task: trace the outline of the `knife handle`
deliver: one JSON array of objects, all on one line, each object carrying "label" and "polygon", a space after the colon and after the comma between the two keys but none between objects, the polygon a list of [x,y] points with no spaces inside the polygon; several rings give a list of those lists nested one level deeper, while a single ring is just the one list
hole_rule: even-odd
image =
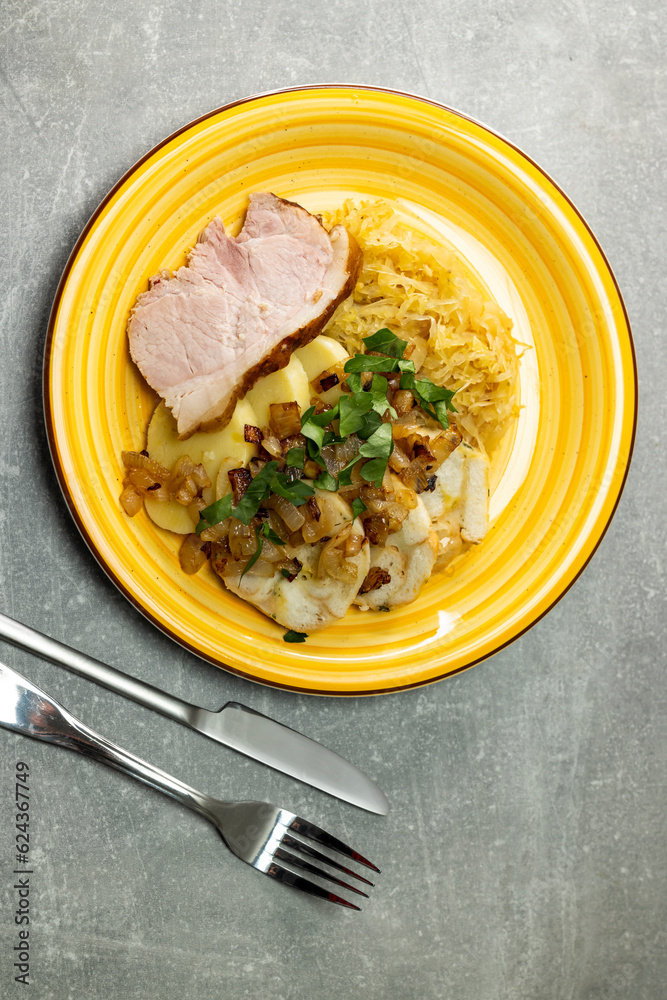
[{"label": "knife handle", "polygon": [[215,822],[215,818],[207,806],[210,798],[104,738],[80,721],[48,694],[14,670],[0,662],[0,727],[39,740],[73,750],[106,764],[159,790]]},{"label": "knife handle", "polygon": [[0,613],[0,637],[14,645],[60,666],[180,723],[190,726],[198,708],[83,653],[74,649]]}]

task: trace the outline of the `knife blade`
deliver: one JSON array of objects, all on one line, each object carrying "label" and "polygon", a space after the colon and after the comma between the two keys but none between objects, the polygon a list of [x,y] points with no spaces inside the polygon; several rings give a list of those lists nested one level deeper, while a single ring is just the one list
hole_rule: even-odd
[{"label": "knife blade", "polygon": [[190,704],[37,631],[0,613],[0,637],[16,646],[41,657],[159,713],[247,756],[354,805],[380,815],[386,815],[390,807],[388,800],[377,784],[353,764],[316,741],[252,709],[235,702],[229,702],[216,712]]}]

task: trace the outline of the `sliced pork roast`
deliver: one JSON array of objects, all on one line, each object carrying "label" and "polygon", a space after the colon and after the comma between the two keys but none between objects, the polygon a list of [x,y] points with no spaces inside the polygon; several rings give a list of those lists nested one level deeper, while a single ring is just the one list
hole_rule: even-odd
[{"label": "sliced pork roast", "polygon": [[226,234],[222,221],[216,217],[205,229],[189,255],[188,264],[170,276],[167,271],[151,279],[148,291],[139,295],[128,325],[131,356],[148,383],[162,396],[176,419],[180,438],[185,438],[198,430],[210,430],[227,425],[236,404],[260,377],[286,366],[293,350],[308,343],[320,332],[338,305],[354,288],[361,262],[361,253],[352,236],[340,225],[327,232],[317,218],[301,207],[267,192],[252,194],[243,229],[235,239]]}]

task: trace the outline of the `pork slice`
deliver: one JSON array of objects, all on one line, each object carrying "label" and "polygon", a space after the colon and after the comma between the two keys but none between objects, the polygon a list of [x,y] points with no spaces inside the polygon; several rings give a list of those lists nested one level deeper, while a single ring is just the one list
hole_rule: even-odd
[{"label": "pork slice", "polygon": [[132,358],[148,383],[162,396],[176,419],[179,436],[184,439],[198,430],[210,430],[227,425],[235,406],[259,378],[287,365],[292,352],[318,335],[340,302],[353,290],[362,258],[356,242],[341,225],[327,233],[317,218],[299,206],[268,193],[252,194],[243,229],[235,239],[226,234],[222,221],[216,217],[202,232],[185,265],[172,275],[164,271],[149,281],[149,290],[139,295],[127,327]]}]

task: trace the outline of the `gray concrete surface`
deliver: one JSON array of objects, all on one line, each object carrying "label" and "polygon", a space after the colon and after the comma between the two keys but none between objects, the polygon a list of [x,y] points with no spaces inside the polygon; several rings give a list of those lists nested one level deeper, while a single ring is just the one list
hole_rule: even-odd
[{"label": "gray concrete surface", "polygon": [[[368,816],[260,767],[60,670],[5,646],[0,655],[62,699],[90,725],[198,787],[285,802],[339,830],[384,867],[371,904],[354,916],[281,890],[232,859],[204,821],[124,777],[59,750],[0,731],[0,996],[56,1000],[241,1000],[348,1000],[661,1000],[666,995],[665,776],[666,749],[665,455],[665,16],[658,2],[507,0],[303,3],[276,1],[2,0],[0,28],[2,179],[0,607],[15,617],[210,708],[234,697],[284,720],[358,761],[377,777],[395,805],[386,821]],[[474,670],[426,689],[377,699],[344,701],[307,698],[256,687],[201,663],[153,630],[106,581],[73,528],[53,479],[42,424],[39,369],[48,311],[64,262],[89,214],[126,168],[169,132],[218,105],[249,94],[289,85],[336,81],[377,84],[420,93],[476,116],[520,145],[558,181],[591,224],[616,272],[634,328],[642,389],[639,430],[632,470],[618,513],[590,566],[556,608],[521,639]],[[32,987],[14,983],[13,772],[18,759],[29,761],[33,785]]]}]

